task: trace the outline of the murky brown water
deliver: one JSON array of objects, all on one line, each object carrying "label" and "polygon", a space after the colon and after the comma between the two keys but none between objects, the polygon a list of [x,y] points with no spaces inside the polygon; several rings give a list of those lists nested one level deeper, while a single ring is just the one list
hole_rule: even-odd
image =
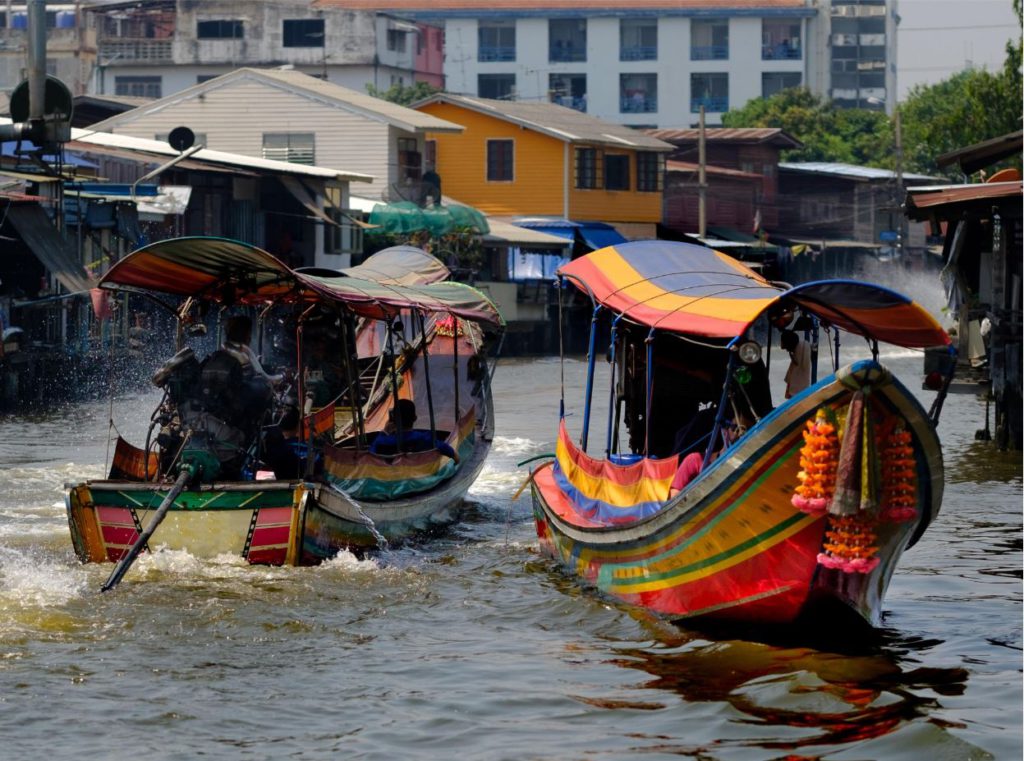
[{"label": "murky brown water", "polygon": [[[528,499],[510,500],[525,475],[514,463],[554,447],[560,369],[556,359],[504,361],[495,377],[499,435],[484,473],[473,489],[465,522],[437,541],[361,562],[346,556],[314,569],[252,569],[228,558],[208,563],[172,553],[142,558],[115,594],[97,594],[110,568],[79,565],[71,550],[62,500],[62,482],[101,474],[107,453],[108,403],[75,405],[50,416],[0,420],[0,757],[138,759],[252,758],[469,759],[783,759],[1020,759],[1022,754],[1021,623],[1021,457],[997,455],[973,441],[984,407],[972,397],[950,397],[939,432],[945,442],[948,484],[943,511],[921,542],[906,554],[889,591],[881,640],[842,654],[805,645],[719,639],[675,628],[593,596],[537,555]],[[140,441],[154,396],[117,400],[112,414],[122,434]],[[897,355],[886,360],[901,374],[919,374],[920,356]],[[567,395],[579,394],[583,365],[566,364]]]}]

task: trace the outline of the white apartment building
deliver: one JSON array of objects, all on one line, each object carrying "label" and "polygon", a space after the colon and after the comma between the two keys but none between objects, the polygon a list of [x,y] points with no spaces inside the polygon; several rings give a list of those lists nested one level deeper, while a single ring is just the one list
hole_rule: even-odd
[{"label": "white apartment building", "polygon": [[641,127],[695,125],[702,105],[709,125],[719,124],[723,112],[789,87],[803,86],[844,106],[891,109],[890,94],[895,95],[895,0],[559,0],[457,0],[317,0],[317,7],[372,9],[445,26],[445,79],[448,92],[484,97],[557,102],[618,123]]}]

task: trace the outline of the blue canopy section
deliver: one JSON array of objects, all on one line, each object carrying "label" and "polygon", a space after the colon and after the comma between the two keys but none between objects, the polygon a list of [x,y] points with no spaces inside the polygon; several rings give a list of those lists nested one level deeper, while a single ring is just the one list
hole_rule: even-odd
[{"label": "blue canopy section", "polygon": [[561,218],[537,217],[514,218],[513,224],[524,228],[536,230],[580,243],[594,250],[627,242],[626,238],[619,233],[613,226],[606,223],[594,221],[578,221]]}]

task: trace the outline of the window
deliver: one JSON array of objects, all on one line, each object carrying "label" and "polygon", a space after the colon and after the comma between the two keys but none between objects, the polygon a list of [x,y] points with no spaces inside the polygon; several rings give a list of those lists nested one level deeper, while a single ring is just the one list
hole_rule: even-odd
[{"label": "window", "polygon": [[628,155],[620,154],[605,154],[604,161],[605,190],[630,190],[630,164]]},{"label": "window", "polygon": [[692,21],[691,26],[691,60],[723,60],[728,58],[729,34],[728,20],[722,19],[714,19],[703,21]]},{"label": "window", "polygon": [[511,21],[503,22],[480,22],[478,29],[478,60],[482,62],[510,62],[516,60],[516,35],[515,22]]},{"label": "window", "polygon": [[646,60],[657,60],[657,20],[641,20],[621,19],[620,24],[620,61]]},{"label": "window", "polygon": [[587,109],[586,74],[549,74],[549,98],[551,102],[585,112]]},{"label": "window", "polygon": [[693,114],[699,112],[702,105],[707,112],[723,112],[728,111],[728,75],[724,73],[713,73],[709,74],[691,74],[691,100],[690,109]]},{"label": "window", "polygon": [[162,78],[158,76],[115,76],[115,95],[154,98],[162,98]]},{"label": "window", "polygon": [[597,150],[593,148],[577,148],[575,152],[576,164],[576,188],[581,189],[594,189],[598,187],[597,164]]},{"label": "window", "polygon": [[762,20],[762,60],[797,60],[801,58],[801,41],[800,36],[801,28],[799,24],[788,22]]},{"label": "window", "polygon": [[801,86],[802,76],[799,72],[766,72],[762,74],[762,97],[767,98],[783,90]]},{"label": "window", "polygon": [[392,29],[388,29],[386,35],[386,46],[389,51],[393,51],[402,54],[406,52],[406,33],[404,30]]},{"label": "window", "polygon": [[321,48],[325,46],[324,19],[284,19],[283,24],[283,47],[317,47]]},{"label": "window", "polygon": [[625,113],[651,113],[657,111],[657,74],[620,74],[620,112]]},{"label": "window", "polygon": [[579,62],[586,61],[587,29],[585,19],[550,19],[549,24],[549,61],[554,62]]},{"label": "window", "polygon": [[662,190],[662,183],[664,164],[664,158],[662,154],[651,152],[638,152],[636,156],[637,166],[637,190],[644,192],[657,192]]},{"label": "window", "polygon": [[427,169],[436,169],[437,165],[437,158],[438,152],[436,139],[432,139],[424,141],[424,164]]},{"label": "window", "polygon": [[486,180],[492,182],[511,182],[514,178],[513,166],[514,158],[514,141],[509,139],[488,139],[487,144],[487,159]]},{"label": "window", "polygon": [[515,74],[479,74],[478,79],[478,96],[482,98],[501,99],[514,99],[516,79]]},{"label": "window", "polygon": [[241,39],[244,37],[243,30],[243,22],[240,20],[207,20],[197,22],[197,39]]},{"label": "window", "polygon": [[329,207],[326,211],[336,225],[324,225],[324,253],[331,255],[352,254],[363,253],[363,230],[352,221],[359,218],[363,215],[359,211],[350,209],[342,210],[335,207]]},{"label": "window", "polygon": [[265,133],[263,137],[262,158],[308,165],[315,165],[315,133]]},{"label": "window", "polygon": [[413,138],[397,138],[399,174],[402,179],[420,180],[422,174],[423,157],[418,148],[417,140]]}]

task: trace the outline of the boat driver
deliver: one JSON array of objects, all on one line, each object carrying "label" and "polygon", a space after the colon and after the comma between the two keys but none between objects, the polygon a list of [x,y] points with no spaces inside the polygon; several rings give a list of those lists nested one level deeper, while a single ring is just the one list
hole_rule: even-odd
[{"label": "boat driver", "polygon": [[401,451],[415,452],[435,449],[459,464],[459,454],[445,441],[433,437],[432,431],[412,428],[417,416],[415,403],[408,399],[399,399],[397,405],[389,411],[389,420],[384,430],[372,442],[369,451],[373,454],[387,455],[399,452],[399,434],[401,438]]}]

